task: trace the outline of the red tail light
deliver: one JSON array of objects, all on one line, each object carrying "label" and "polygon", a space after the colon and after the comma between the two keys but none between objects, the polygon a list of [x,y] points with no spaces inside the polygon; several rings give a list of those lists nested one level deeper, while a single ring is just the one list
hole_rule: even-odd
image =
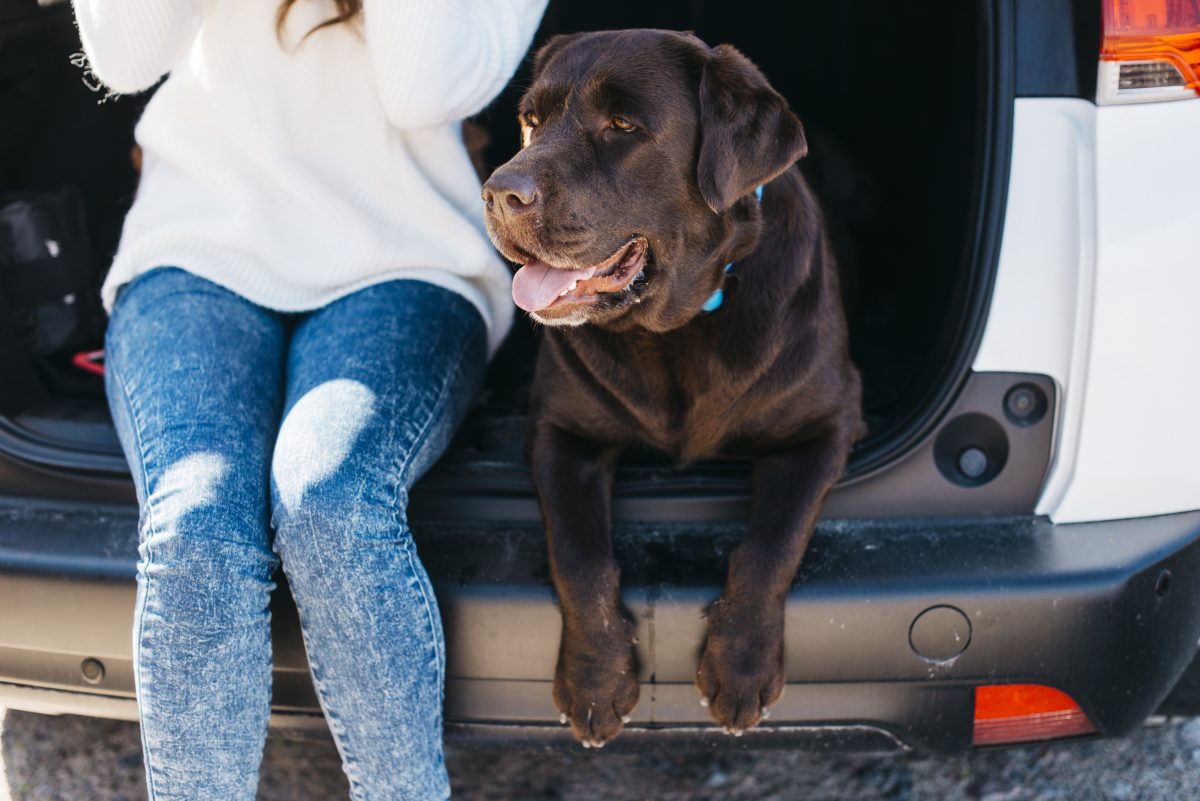
[{"label": "red tail light", "polygon": [[1103,34],[1099,96],[1102,101],[1119,102],[1194,97],[1200,93],[1200,0],[1103,0]]},{"label": "red tail light", "polygon": [[973,744],[977,746],[1007,744],[1054,739],[1095,733],[1096,729],[1076,702],[1060,690],[1041,685],[989,685],[976,688]]}]

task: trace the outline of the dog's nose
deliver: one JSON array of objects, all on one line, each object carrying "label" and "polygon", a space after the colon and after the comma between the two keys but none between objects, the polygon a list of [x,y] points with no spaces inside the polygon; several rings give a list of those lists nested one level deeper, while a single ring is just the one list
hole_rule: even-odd
[{"label": "dog's nose", "polygon": [[540,202],[540,195],[535,181],[527,175],[515,172],[496,171],[483,186],[483,198],[488,209],[497,211],[503,214],[518,214],[532,210]]}]

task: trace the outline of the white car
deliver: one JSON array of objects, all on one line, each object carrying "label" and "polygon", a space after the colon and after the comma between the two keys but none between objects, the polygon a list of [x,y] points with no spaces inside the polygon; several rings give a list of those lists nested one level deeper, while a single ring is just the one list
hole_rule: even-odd
[{"label": "white car", "polygon": [[[756,61],[809,127],[812,150],[804,165],[825,202],[848,274],[846,298],[870,428],[828,504],[789,601],[786,641],[788,691],[769,721],[735,742],[945,751],[1058,737],[1123,735],[1155,713],[1200,714],[1200,51],[1200,0],[992,0],[574,3],[552,2],[539,38],[561,31],[633,26],[693,29],[708,42],[731,42]],[[0,704],[24,710],[136,718],[130,646],[137,534],[132,487],[87,355],[10,350],[0,366],[0,544]],[[559,632],[537,512],[522,456],[525,398],[537,331],[519,323],[494,364],[485,394],[449,452],[412,495],[411,522],[440,596],[448,640],[447,727],[451,735],[570,743],[550,698]],[[642,700],[615,748],[650,741],[727,741],[698,704],[692,682],[706,604],[719,592],[725,555],[746,517],[750,485],[745,464],[706,464],[680,472],[647,453],[622,464],[615,492],[616,546],[638,626]],[[99,101],[69,57],[77,49],[68,9],[28,2],[0,15],[0,98],[7,133],[0,159],[4,190],[26,197],[75,185],[87,209],[97,266],[110,254],[135,177],[128,157],[138,98]],[[275,599],[275,724],[322,727],[287,590]],[[25,267],[0,253],[0,299],[10,306],[10,340],[25,348],[42,312],[64,313],[62,296],[30,302],[10,282]],[[517,147],[513,88],[475,122],[493,141],[480,158],[498,165]],[[17,377],[30,375],[43,383],[22,400]],[[37,275],[52,275],[57,255],[47,252]]]}]

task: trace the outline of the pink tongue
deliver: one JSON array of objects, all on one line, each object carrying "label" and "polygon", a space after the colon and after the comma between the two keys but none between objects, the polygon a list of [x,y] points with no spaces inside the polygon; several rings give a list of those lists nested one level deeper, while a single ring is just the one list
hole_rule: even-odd
[{"label": "pink tongue", "polygon": [[552,303],[575,281],[587,280],[594,274],[596,267],[578,270],[558,269],[540,261],[536,261],[522,267],[513,277],[512,290],[512,297],[517,306],[526,311],[532,312],[543,309]]}]

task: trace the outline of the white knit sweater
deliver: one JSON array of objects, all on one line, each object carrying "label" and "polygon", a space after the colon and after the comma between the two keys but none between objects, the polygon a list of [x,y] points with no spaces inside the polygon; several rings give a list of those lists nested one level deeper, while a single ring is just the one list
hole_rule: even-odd
[{"label": "white knit sweater", "polygon": [[364,0],[361,19],[303,35],[335,12],[332,0],[298,0],[288,16],[282,47],[274,29],[280,0],[73,0],[82,40],[94,74],[118,94],[146,90],[168,72],[169,78],[151,100],[135,132],[144,154],[141,183],[101,296],[110,311],[118,286],[157,266],[177,266],[225,286],[257,304],[281,311],[308,311],[370,284],[401,277],[429,281],[460,293],[480,308],[493,352],[511,325],[510,275],[489,244],[483,225],[479,183],[462,144],[460,120],[480,110],[504,87],[527,49],[547,0]]}]

